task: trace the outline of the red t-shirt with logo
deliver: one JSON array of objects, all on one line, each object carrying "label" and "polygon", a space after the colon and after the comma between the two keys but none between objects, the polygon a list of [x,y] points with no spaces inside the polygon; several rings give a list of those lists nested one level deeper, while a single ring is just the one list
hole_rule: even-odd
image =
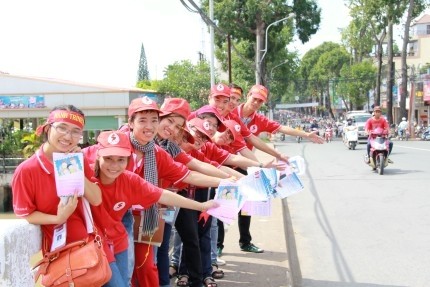
[{"label": "red t-shirt with logo", "polygon": [[[12,180],[13,207],[15,214],[19,217],[25,217],[36,211],[57,216],[57,210],[60,199],[57,195],[53,163],[45,156],[42,146],[36,153],[17,167],[14,173]],[[76,209],[66,221],[67,230],[66,239],[66,243],[69,243],[87,238],[88,236],[81,200]],[[51,248],[55,225],[51,224],[41,225],[43,235],[42,252],[47,253]],[[87,178],[91,178],[92,173],[87,161],[84,159],[84,173]]]},{"label": "red t-shirt with logo", "polygon": [[97,222],[106,237],[113,241],[114,249],[115,254],[123,251],[127,249],[128,245],[127,233],[121,221],[125,213],[133,205],[139,205],[146,209],[160,199],[163,190],[149,183],[138,175],[129,171],[125,171],[117,177],[113,184],[105,185],[97,181],[102,193],[102,204],[99,206],[92,206],[92,210],[94,221]]},{"label": "red t-shirt with logo", "polygon": [[[269,119],[263,115],[255,112],[248,117],[247,118],[247,122],[246,126],[253,135],[258,136],[262,132],[276,133],[282,126],[278,123]],[[234,109],[231,113],[235,114],[239,119],[243,119],[243,108],[244,104],[240,104],[236,109]],[[247,141],[247,147],[252,150],[253,146]]]}]

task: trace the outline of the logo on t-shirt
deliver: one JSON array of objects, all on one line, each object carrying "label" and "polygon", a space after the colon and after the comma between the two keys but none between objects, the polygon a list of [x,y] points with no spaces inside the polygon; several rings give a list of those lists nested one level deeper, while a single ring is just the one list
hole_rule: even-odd
[{"label": "logo on t-shirt", "polygon": [[255,124],[251,126],[249,130],[253,133],[256,133],[258,129],[257,124],[256,126]]},{"label": "logo on t-shirt", "polygon": [[118,211],[122,209],[126,206],[125,203],[126,202],[121,201],[123,202],[119,202],[114,205],[113,209],[116,211]]}]

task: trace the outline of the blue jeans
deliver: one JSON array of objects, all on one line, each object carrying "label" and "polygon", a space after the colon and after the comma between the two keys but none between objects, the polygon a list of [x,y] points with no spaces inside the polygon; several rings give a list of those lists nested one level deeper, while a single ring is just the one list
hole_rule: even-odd
[{"label": "blue jeans", "polygon": [[156,259],[157,269],[158,267],[159,283],[160,287],[165,287],[170,286],[169,269],[169,244],[172,227],[172,225],[167,223],[165,223],[164,229],[163,240],[162,245],[157,248]]},{"label": "blue jeans", "polygon": [[104,287],[128,287],[129,285],[128,272],[128,258],[127,254],[128,254],[127,250],[114,255],[115,256],[115,262],[111,262],[110,265],[112,273],[112,276],[108,283],[105,284]]},{"label": "blue jeans", "polygon": [[210,228],[211,246],[211,261],[212,263],[216,263],[217,261],[217,251],[218,233],[218,222],[217,218],[213,217],[212,216],[211,230]]},{"label": "blue jeans", "polygon": [[135,261],[134,252],[134,238],[133,229],[134,219],[130,209],[124,215],[122,219],[122,222],[127,232],[128,236],[128,251],[127,249],[128,257],[128,280],[129,284],[130,284],[134,268]]},{"label": "blue jeans", "polygon": [[177,269],[178,269],[180,262],[181,255],[182,249],[182,242],[180,237],[178,233],[174,227],[172,231],[173,241],[173,248],[170,263],[170,265],[173,265],[177,267]]}]

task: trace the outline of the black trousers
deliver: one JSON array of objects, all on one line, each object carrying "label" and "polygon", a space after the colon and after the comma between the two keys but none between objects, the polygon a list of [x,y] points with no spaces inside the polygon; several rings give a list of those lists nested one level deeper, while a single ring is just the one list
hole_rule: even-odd
[{"label": "black trousers", "polygon": [[[241,246],[250,244],[252,240],[252,237],[250,233],[251,217],[251,216],[246,215],[242,215],[240,210],[238,214],[238,218],[239,238],[239,245]],[[225,236],[224,227],[223,223],[219,220],[218,221],[218,238],[217,247],[222,248],[224,248],[224,238]],[[235,169],[241,173],[245,175],[247,175],[247,171],[239,168]]]},{"label": "black trousers", "polygon": [[[210,235],[211,217],[204,223],[201,221],[197,223],[200,212],[193,210],[181,208],[178,214],[175,222],[175,226],[183,244],[182,247],[182,256],[180,261],[178,275],[188,275],[189,277],[190,286],[195,287],[200,287],[204,278],[209,276],[211,271],[210,252]],[[207,201],[207,188],[205,189],[197,189],[195,195],[195,200],[201,202]]]}]

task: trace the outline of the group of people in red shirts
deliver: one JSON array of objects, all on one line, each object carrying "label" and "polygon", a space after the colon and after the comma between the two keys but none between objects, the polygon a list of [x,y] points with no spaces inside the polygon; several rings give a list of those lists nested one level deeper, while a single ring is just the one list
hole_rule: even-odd
[{"label": "group of people in red shirts", "polygon": [[[294,129],[270,120],[257,111],[268,100],[268,89],[261,85],[253,85],[246,96],[246,101],[241,104],[243,90],[234,84],[228,85],[220,83],[211,87],[208,104],[192,112],[188,101],[178,98],[166,98],[161,108],[149,97],[135,98],[130,104],[128,110],[128,122],[117,130],[100,132],[95,145],[80,149],[78,145],[83,133],[85,118],[83,112],[73,105],[56,106],[50,113],[46,122],[37,129],[37,134],[43,137],[43,144],[35,154],[17,167],[12,180],[13,205],[16,215],[42,227],[43,240],[42,253],[50,252],[52,247],[93,236],[87,229],[88,213],[99,235],[103,237],[104,249],[111,265],[112,277],[104,286],[170,286],[169,269],[169,242],[173,225],[182,242],[181,263],[176,266],[177,286],[217,286],[216,279],[225,275],[217,266],[216,255],[222,255],[223,241],[222,224],[219,230],[219,241],[210,229],[218,224],[205,211],[217,205],[211,198],[210,188],[216,188],[224,180],[234,181],[246,174],[246,169],[251,166],[284,169],[289,158],[264,142],[257,136],[262,132],[274,133],[279,132],[294,136],[300,136],[316,143],[323,143],[323,139],[316,134]],[[82,152],[84,156],[85,190],[83,197],[73,196],[62,202],[57,195],[54,174],[53,154]],[[250,232],[251,217],[239,214],[238,221],[240,234],[239,247],[242,251],[261,253],[262,249],[253,244]],[[145,222],[140,227],[153,234],[160,224],[164,224],[162,241],[156,247],[150,242],[139,240],[133,222]],[[160,205],[181,207],[173,219],[166,219],[166,223],[159,222]],[[254,155],[252,148],[259,149],[273,156],[274,160],[262,163]],[[66,241],[58,243],[60,229]],[[210,252],[218,243],[218,252]]]}]

